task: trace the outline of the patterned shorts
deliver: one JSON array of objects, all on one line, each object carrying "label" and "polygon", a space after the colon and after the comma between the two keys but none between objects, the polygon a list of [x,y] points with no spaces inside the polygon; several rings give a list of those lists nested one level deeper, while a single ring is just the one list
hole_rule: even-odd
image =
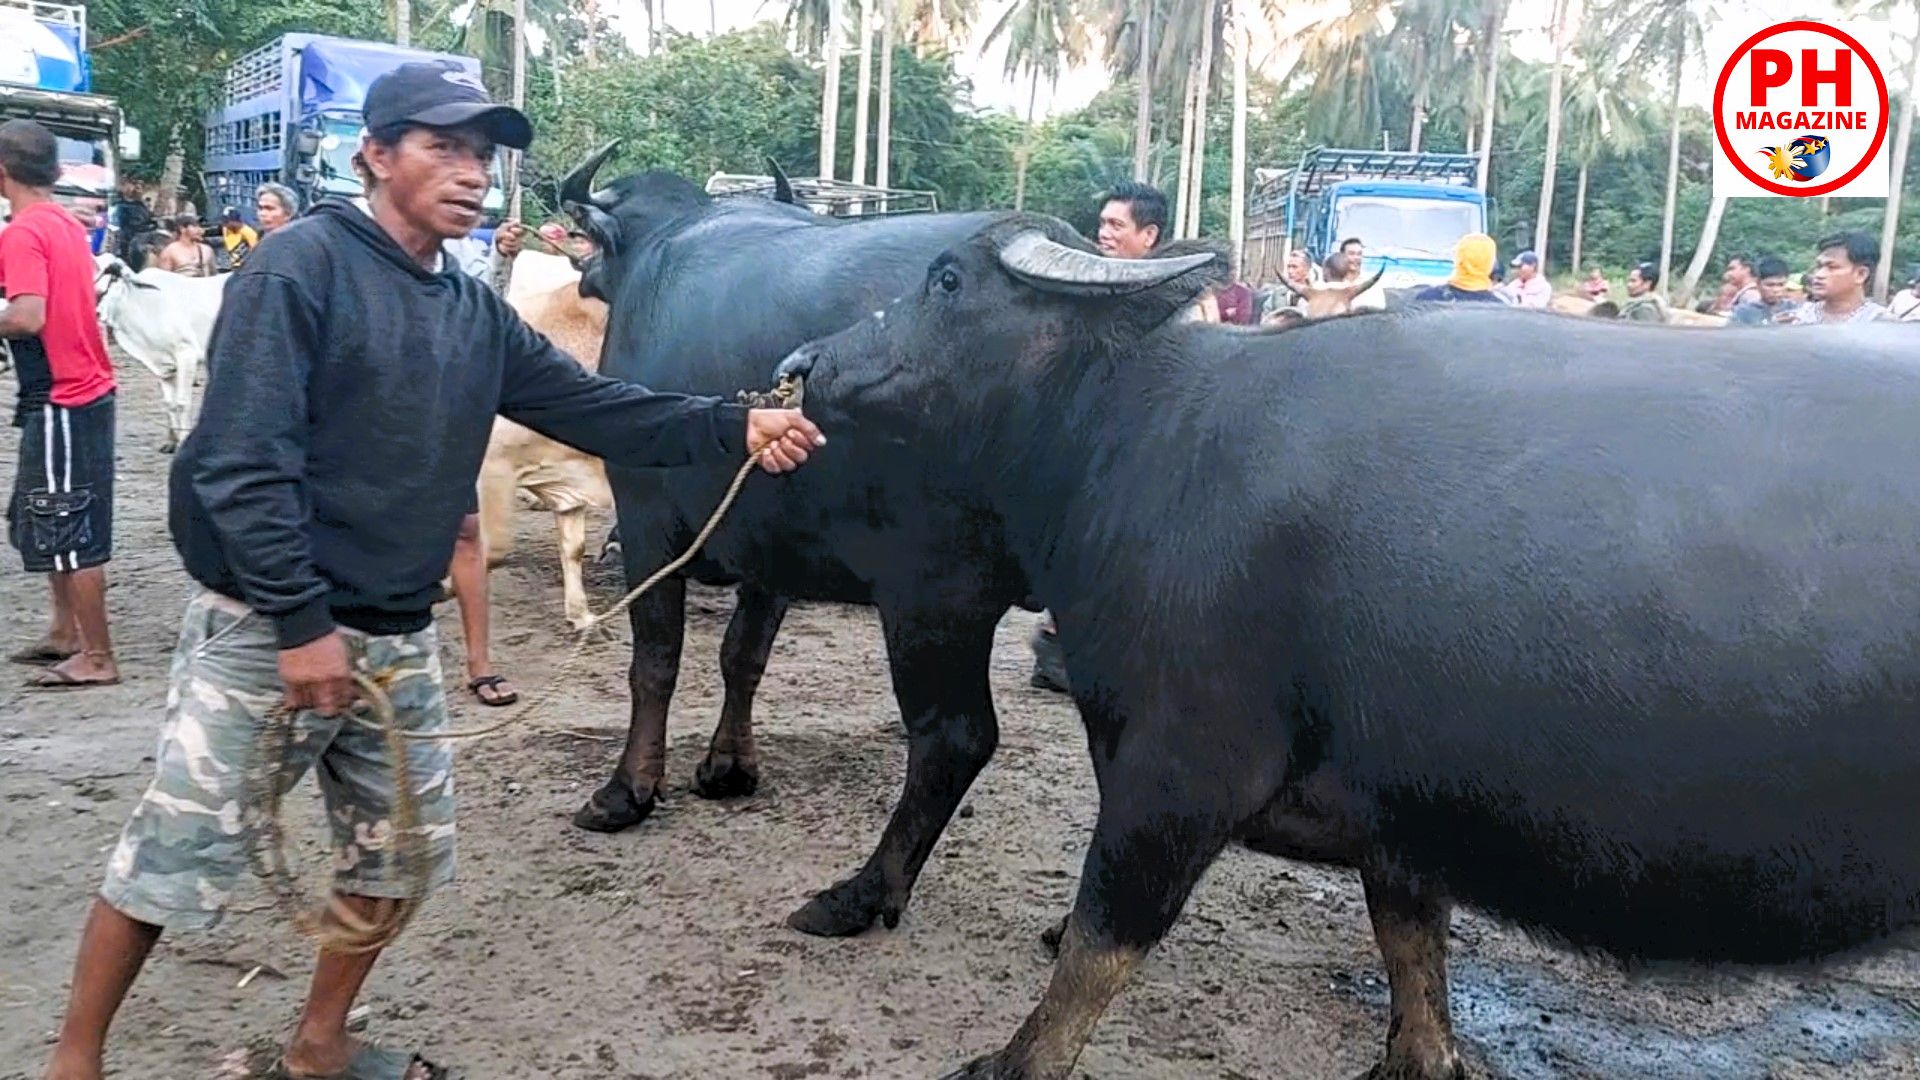
[{"label": "patterned shorts", "polygon": [[[170,675],[167,715],[156,752],[156,776],[127,823],[109,865],[101,897],[134,920],[170,928],[207,928],[217,923],[240,877],[251,869],[250,852],[260,821],[246,789],[265,716],[283,697],[276,637],[270,620],[219,594],[203,591],[189,603]],[[278,776],[283,793],[314,767],[323,794],[335,852],[335,888],[348,896],[405,898],[409,879],[391,860],[393,772],[385,738],[361,705],[350,712],[330,719],[307,711],[295,718],[293,740]],[[411,635],[375,637],[343,629],[354,667],[388,689],[402,731],[445,731],[447,713],[435,632],[431,627]],[[451,746],[444,742],[409,742],[408,760],[434,888],[451,881],[454,868],[454,805]]]}]

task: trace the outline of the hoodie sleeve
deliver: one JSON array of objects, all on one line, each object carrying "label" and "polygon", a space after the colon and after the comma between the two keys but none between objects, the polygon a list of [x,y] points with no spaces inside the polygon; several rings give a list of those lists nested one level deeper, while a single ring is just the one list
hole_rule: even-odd
[{"label": "hoodie sleeve", "polygon": [[501,304],[507,349],[499,412],[506,418],[556,440],[619,465],[642,468],[744,460],[747,454],[747,407],[716,398],[652,392],[643,387],[590,373]]},{"label": "hoodie sleeve", "polygon": [[203,435],[192,463],[190,480],[248,605],[274,621],[281,648],[293,648],[324,636],[335,627],[325,599],[330,588],[313,563],[305,528],[310,512],[304,485],[307,452],[308,384],[319,338],[318,314],[295,281],[272,272],[237,273],[228,285],[207,358],[208,383],[201,412]]}]

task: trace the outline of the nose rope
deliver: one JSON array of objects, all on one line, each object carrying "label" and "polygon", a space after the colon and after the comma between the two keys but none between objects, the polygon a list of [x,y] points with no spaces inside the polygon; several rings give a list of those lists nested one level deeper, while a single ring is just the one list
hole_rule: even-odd
[{"label": "nose rope", "polygon": [[[720,502],[685,551],[626,593],[618,602],[581,625],[569,653],[536,694],[500,721],[469,729],[438,732],[400,731],[392,702],[382,686],[372,678],[357,674],[354,679],[393,760],[394,800],[388,858],[407,889],[407,898],[387,905],[370,921],[345,906],[337,894],[322,906],[307,901],[288,862],[279,818],[281,769],[292,742],[294,712],[283,703],[268,711],[257,741],[249,787],[249,812],[258,815],[260,827],[252,831],[253,872],[268,881],[280,906],[300,932],[315,940],[324,952],[363,953],[383,948],[397,937],[425,897],[429,886],[425,847],[407,756],[407,744],[418,742],[462,742],[485,738],[529,719],[582,659],[597,627],[627,610],[648,591],[689,564],[725,519],[760,459],[751,453],[735,473]],[[800,409],[804,398],[804,376],[787,374],[769,391],[738,393],[735,401],[753,408]]]}]

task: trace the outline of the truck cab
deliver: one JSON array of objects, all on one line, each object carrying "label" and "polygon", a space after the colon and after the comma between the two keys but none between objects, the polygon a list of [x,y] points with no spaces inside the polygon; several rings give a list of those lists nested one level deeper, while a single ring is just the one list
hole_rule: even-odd
[{"label": "truck cab", "polygon": [[1310,149],[1292,169],[1258,169],[1248,216],[1249,278],[1260,281],[1278,281],[1288,251],[1299,246],[1323,261],[1344,240],[1357,237],[1364,246],[1363,275],[1384,271],[1381,284],[1392,296],[1449,279],[1454,247],[1461,236],[1489,230],[1490,202],[1476,186],[1478,161],[1472,155],[1331,149]]}]

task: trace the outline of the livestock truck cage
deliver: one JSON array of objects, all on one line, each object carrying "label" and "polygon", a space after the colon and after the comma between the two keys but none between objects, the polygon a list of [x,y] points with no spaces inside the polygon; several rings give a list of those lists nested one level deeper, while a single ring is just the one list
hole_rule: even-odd
[{"label": "livestock truck cage", "polygon": [[1248,198],[1243,278],[1257,285],[1280,281],[1289,250],[1303,248],[1316,258],[1326,256],[1341,238],[1360,237],[1366,248],[1363,273],[1385,272],[1382,285],[1390,291],[1445,280],[1450,272],[1453,246],[1461,235],[1488,230],[1492,201],[1477,189],[1478,159],[1468,154],[1313,147],[1292,167],[1255,169],[1253,186]]},{"label": "livestock truck cage", "polygon": [[[834,180],[803,178],[789,181],[796,203],[823,215],[839,217],[889,216],[939,211],[935,192],[877,187]],[[771,176],[716,173],[705,184],[706,193],[717,196],[758,196],[772,199],[778,182]]]}]

